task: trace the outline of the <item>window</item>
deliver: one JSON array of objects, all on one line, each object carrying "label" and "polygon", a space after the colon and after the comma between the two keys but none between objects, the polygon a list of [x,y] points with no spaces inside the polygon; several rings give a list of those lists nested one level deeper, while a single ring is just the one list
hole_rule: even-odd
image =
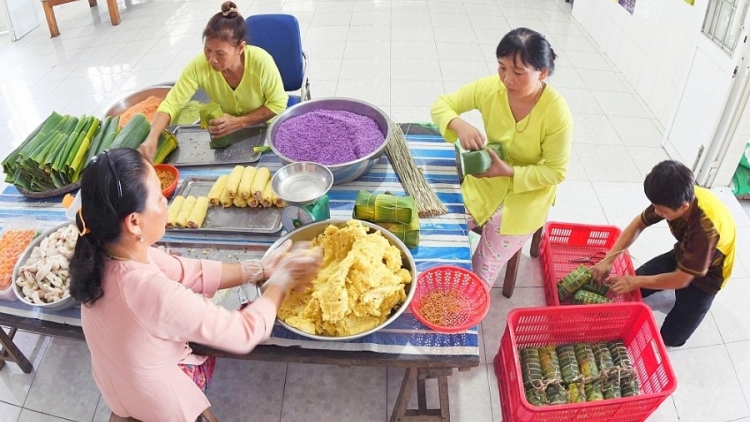
[{"label": "window", "polygon": [[718,45],[722,49],[730,54],[733,53],[740,33],[747,9],[748,4],[746,0],[709,0],[709,3],[704,22],[702,32]]}]

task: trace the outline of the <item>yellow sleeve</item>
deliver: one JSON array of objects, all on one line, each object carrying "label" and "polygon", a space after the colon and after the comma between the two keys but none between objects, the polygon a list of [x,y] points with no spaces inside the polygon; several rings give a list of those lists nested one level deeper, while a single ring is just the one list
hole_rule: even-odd
[{"label": "yellow sleeve", "polygon": [[461,114],[479,108],[479,94],[482,88],[481,85],[483,78],[463,86],[455,93],[441,95],[433,104],[431,108],[431,114],[433,121],[438,127],[445,140],[449,142],[455,142],[457,139],[457,134],[452,130],[448,129],[449,123]]},{"label": "yellow sleeve", "polygon": [[180,76],[172,89],[170,90],[165,99],[156,110],[170,115],[170,122],[175,120],[183,106],[195,95],[199,87],[199,70],[198,61],[203,57],[198,57],[189,63]]},{"label": "yellow sleeve", "polygon": [[263,50],[259,50],[261,54],[255,54],[261,68],[259,73],[261,76],[261,85],[264,97],[266,100],[264,105],[277,115],[287,108],[288,96],[285,91],[283,81],[279,71],[271,55]]},{"label": "yellow sleeve", "polygon": [[539,165],[514,166],[514,175],[512,179],[514,193],[521,193],[559,184],[565,179],[570,159],[573,128],[572,118],[564,100],[560,97],[550,106],[554,109],[547,113],[547,117],[550,121],[549,130],[541,141],[541,147],[543,161]]}]

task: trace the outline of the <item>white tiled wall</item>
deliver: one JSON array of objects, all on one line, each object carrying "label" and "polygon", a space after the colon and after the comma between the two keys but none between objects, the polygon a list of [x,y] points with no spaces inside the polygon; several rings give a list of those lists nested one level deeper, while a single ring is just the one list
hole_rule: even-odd
[{"label": "white tiled wall", "polygon": [[637,0],[634,15],[631,15],[615,1],[589,0],[575,0],[573,15],[585,28],[636,90],[661,125],[663,130],[669,127],[676,113],[685,86],[700,32],[707,2],[699,0],[694,7],[681,0]]}]

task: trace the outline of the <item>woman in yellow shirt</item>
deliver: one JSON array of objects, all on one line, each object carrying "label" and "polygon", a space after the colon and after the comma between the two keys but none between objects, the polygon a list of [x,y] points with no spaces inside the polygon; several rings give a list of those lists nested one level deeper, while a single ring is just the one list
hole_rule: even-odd
[{"label": "woman in yellow shirt", "polygon": [[279,71],[272,57],[263,49],[246,44],[247,26],[235,3],[228,1],[222,4],[221,11],[212,17],[203,32],[204,52],[189,63],[158,109],[148,136],[139,149],[148,160],[153,158],[159,135],[177,116],[180,110],[201,87],[212,101],[220,105],[225,114],[222,118],[211,120],[209,130],[212,137],[220,137],[249,126],[269,120],[285,109],[288,100]]},{"label": "woman in yellow shirt", "polygon": [[[499,143],[502,147],[502,158],[489,149],[493,164],[485,173],[466,176],[461,186],[466,208],[470,214],[470,226],[482,226],[482,238],[472,259],[473,270],[491,287],[503,266],[544,223],[549,209],[555,198],[557,185],[564,180],[569,162],[572,137],[572,119],[567,104],[560,94],[546,83],[546,78],[553,72],[556,55],[543,35],[526,28],[517,28],[505,35],[496,49],[499,76],[489,76],[468,84],[451,94],[440,96],[431,109],[432,118],[448,142],[459,141],[465,150],[482,149],[486,143]],[[459,114],[475,109],[481,111],[487,139],[474,127],[461,118]]]}]

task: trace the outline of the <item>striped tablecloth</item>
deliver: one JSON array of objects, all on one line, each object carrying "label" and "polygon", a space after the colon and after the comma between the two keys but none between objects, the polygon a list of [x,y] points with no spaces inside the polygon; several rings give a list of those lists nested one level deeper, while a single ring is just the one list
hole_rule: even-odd
[{"label": "striped tablecloth", "polygon": [[[411,251],[419,272],[436,265],[450,264],[469,269],[471,264],[468,232],[455,165],[453,147],[440,137],[424,130],[406,131],[412,155],[428,181],[448,209],[448,214],[435,218],[420,219],[421,234],[419,246]],[[477,327],[460,334],[442,334],[434,332],[417,321],[408,309],[394,323],[374,334],[348,342],[315,341],[298,336],[277,324],[267,344],[329,350],[373,351],[383,353],[441,355],[479,355]],[[363,190],[379,193],[388,191],[397,195],[405,193],[385,153],[370,172],[354,182],[333,187],[329,193],[332,218],[350,218],[357,192]],[[34,216],[43,227],[50,227],[66,220],[59,198],[33,200],[22,197],[13,186],[6,186],[0,195],[0,224],[4,224],[5,219],[18,216]],[[80,326],[80,307],[60,311],[42,311],[17,302],[0,301],[0,313],[45,320],[58,323]],[[206,241],[223,244],[258,244],[270,246],[283,232],[272,235],[177,235],[170,231],[164,241]],[[182,168],[180,172],[181,181],[192,176],[214,177],[228,172],[227,167],[197,168]],[[282,166],[274,154],[264,154],[258,164],[270,168],[272,172]]]}]

